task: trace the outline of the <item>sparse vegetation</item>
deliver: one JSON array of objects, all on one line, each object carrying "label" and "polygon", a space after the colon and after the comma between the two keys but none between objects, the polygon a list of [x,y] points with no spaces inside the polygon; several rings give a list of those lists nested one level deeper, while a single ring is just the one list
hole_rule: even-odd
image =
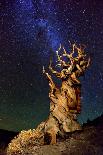
[{"label": "sparse vegetation", "polygon": [[31,129],[27,131],[21,131],[21,132],[18,136],[13,139],[9,145],[7,152],[8,155],[13,155],[17,154],[15,155],[22,154],[20,155],[27,153],[29,153],[31,148],[34,148],[32,147],[40,145],[40,141],[38,141],[38,139],[40,140],[40,137],[38,137],[42,134],[37,134],[40,132],[36,132],[36,131],[35,129],[31,130]]}]

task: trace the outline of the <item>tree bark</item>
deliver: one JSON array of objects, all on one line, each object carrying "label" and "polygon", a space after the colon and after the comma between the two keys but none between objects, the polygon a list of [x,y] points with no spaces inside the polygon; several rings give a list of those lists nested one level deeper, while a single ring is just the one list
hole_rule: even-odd
[{"label": "tree bark", "polygon": [[[18,151],[18,147],[22,145],[26,145],[27,141],[33,139],[33,142],[35,145],[54,144],[57,142],[58,137],[64,137],[69,133],[77,130],[81,130],[82,129],[80,125],[77,121],[77,117],[78,115],[81,111],[81,84],[79,78],[80,76],[84,75],[85,70],[89,67],[90,62],[90,58],[88,59],[87,59],[83,49],[78,47],[74,44],[73,49],[69,55],[64,48],[63,46],[63,55],[62,53],[61,57],[57,51],[57,57],[61,70],[60,72],[56,71],[52,68],[51,64],[50,62],[49,69],[53,75],[54,74],[57,78],[61,79],[61,85],[58,89],[57,87],[53,80],[51,75],[45,71],[44,66],[43,69],[43,74],[44,72],[49,83],[50,90],[49,94],[50,102],[50,112],[49,116],[46,121],[40,123],[35,130],[31,131],[21,132],[17,138],[13,140],[9,146],[9,150],[14,151],[15,151],[15,146]],[[63,58],[65,57],[69,60],[66,63]],[[75,51],[77,54],[77,56],[74,56]],[[59,51],[60,51],[62,47],[60,45]]]}]

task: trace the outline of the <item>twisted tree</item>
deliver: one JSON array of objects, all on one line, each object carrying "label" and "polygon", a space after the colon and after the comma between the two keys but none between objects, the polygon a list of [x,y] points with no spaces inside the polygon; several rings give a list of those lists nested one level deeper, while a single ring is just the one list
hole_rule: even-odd
[{"label": "twisted tree", "polygon": [[[44,66],[43,68],[43,72],[46,76],[49,82],[50,92],[49,91],[50,105],[50,113],[49,117],[45,123],[44,131],[45,135],[48,135],[45,137],[51,137],[51,139],[50,143],[56,143],[56,137],[57,135],[61,136],[65,136],[67,134],[65,133],[71,132],[77,130],[81,130],[81,126],[80,125],[77,121],[77,114],[79,114],[81,110],[81,84],[79,78],[80,76],[84,75],[85,70],[89,67],[90,62],[90,58],[87,58],[85,53],[84,51],[85,45],[83,48],[82,46],[78,47],[74,44],[73,45],[71,52],[69,53],[66,52],[65,48],[60,45],[60,47],[58,51],[56,51],[57,58],[57,62],[58,62],[56,66],[60,66],[61,69],[60,72],[56,71],[52,66],[52,65],[51,61],[49,67],[50,72],[56,76],[57,78],[61,79],[61,84],[60,88],[57,87],[55,83],[54,83],[51,75],[45,71]],[[60,56],[59,51],[62,50],[62,54]],[[64,57],[68,58],[67,59],[67,61],[64,61]]]},{"label": "twisted tree", "polygon": [[[60,45],[60,48],[56,52],[57,58],[57,62],[56,66],[60,66],[60,71],[56,71],[52,66],[52,62],[50,62],[49,69],[51,73],[51,75],[45,71],[44,66],[43,68],[43,72],[46,76],[47,79],[49,83],[50,90],[49,94],[50,102],[50,113],[48,118],[46,121],[42,122],[38,125],[36,129],[23,132],[23,130],[18,136],[18,137],[13,140],[12,141],[9,145],[8,150],[8,155],[13,155],[16,151],[16,153],[24,151],[23,149],[26,147],[28,148],[31,145],[36,145],[53,144],[57,142],[57,138],[60,137],[64,137],[69,133],[77,130],[81,130],[81,126],[80,125],[77,121],[77,116],[81,111],[81,84],[79,78],[79,77],[83,75],[90,64],[90,58],[87,58],[87,57],[84,51],[85,47],[86,46],[81,47],[83,46],[78,47],[74,44],[73,44],[71,52],[69,54],[65,49],[65,48]],[[61,86],[58,88],[54,82],[52,78],[52,74],[56,75],[55,76],[61,80]],[[62,52],[61,55],[59,54],[61,49]]]}]

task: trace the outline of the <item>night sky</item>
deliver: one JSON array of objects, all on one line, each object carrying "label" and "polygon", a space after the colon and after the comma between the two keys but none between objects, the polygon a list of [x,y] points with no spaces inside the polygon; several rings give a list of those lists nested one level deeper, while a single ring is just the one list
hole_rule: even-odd
[{"label": "night sky", "polygon": [[49,105],[48,90],[49,92],[48,82],[42,73],[42,66],[44,65],[46,69],[48,67],[50,57],[56,58],[54,56],[61,42],[65,47],[68,52],[70,49],[70,43],[84,44],[87,46],[86,50],[87,54],[91,56],[91,66],[86,72],[85,76],[81,78],[82,86],[82,110],[81,114],[78,119],[82,123],[87,121],[88,118],[92,120],[103,113],[103,1],[101,0],[33,0],[0,0],[0,128],[4,129],[13,130],[17,131],[23,129],[35,128],[37,124],[46,119],[49,113]]}]

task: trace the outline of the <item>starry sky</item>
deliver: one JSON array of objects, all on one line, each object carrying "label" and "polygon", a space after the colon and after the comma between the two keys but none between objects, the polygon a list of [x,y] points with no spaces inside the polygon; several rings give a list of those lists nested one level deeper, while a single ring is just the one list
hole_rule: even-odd
[{"label": "starry sky", "polygon": [[55,52],[58,48],[61,42],[65,47],[68,52],[70,48],[70,43],[84,44],[87,46],[86,50],[87,54],[91,56],[91,66],[86,72],[85,76],[81,78],[82,86],[82,111],[78,119],[80,123],[86,122],[88,118],[89,119],[93,119],[97,117],[103,113],[103,45],[103,1],[101,0],[43,0],[0,0],[0,128],[10,130],[19,131],[23,129],[27,129],[36,127],[36,125],[47,118],[49,113],[49,101],[48,94],[49,90],[48,83],[42,73],[42,66],[44,65],[46,69],[49,63],[49,60],[52,56],[55,60]]}]

